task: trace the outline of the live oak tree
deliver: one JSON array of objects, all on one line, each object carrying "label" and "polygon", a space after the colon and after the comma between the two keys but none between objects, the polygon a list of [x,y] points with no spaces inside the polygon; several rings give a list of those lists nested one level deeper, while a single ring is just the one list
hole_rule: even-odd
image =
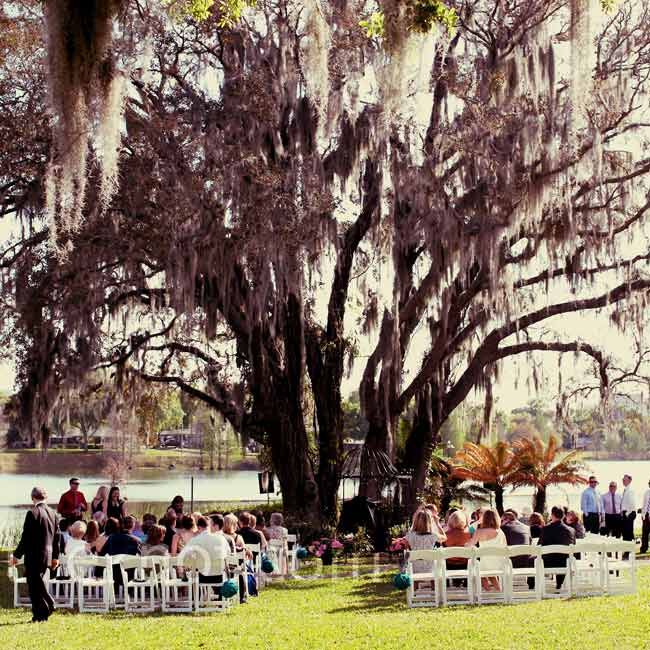
[{"label": "live oak tree", "polygon": [[[591,1],[471,2],[389,1],[374,3],[268,1],[232,14],[232,3],[192,3],[176,12],[127,0],[74,13],[74,2],[45,2],[48,53],[33,45],[28,57],[0,61],[0,102],[3,108],[0,168],[2,215],[19,217],[22,225],[2,254],[5,329],[19,336],[22,419],[46,438],[48,416],[65,383],[81,381],[90,369],[106,368],[129,394],[142,381],[174,385],[219,411],[241,435],[256,438],[269,448],[288,512],[316,523],[336,518],[342,451],[341,383],[346,370],[369,347],[359,392],[369,429],[366,444],[391,456],[398,418],[415,402],[415,415],[402,462],[414,475],[412,499],[424,484],[431,452],[445,420],[473,389],[486,391],[486,426],[490,425],[492,385],[504,357],[541,351],[604,354],[594,345],[537,335],[539,325],[556,316],[589,309],[609,309],[622,325],[642,317],[649,282],[640,270],[648,251],[628,253],[620,243],[641,230],[648,206],[644,188],[650,167],[646,149],[643,99],[650,67],[649,13],[643,2],[625,1],[605,8]],[[5,11],[17,29],[40,29],[40,3],[25,3],[23,12]],[[575,293],[556,301],[556,286],[563,283]],[[45,81],[50,87],[50,113],[45,112]]]}]

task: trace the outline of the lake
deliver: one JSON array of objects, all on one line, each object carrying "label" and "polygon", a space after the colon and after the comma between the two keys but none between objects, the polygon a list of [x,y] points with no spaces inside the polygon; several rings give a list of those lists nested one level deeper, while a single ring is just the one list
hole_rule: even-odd
[{"label": "lake", "polygon": [[[131,474],[127,483],[121,489],[124,496],[133,501],[149,503],[169,503],[176,494],[182,494],[186,501],[190,501],[190,478],[194,476],[194,501],[267,501],[258,491],[257,471],[194,472],[190,473],[154,470],[140,470]],[[61,494],[68,489],[68,477],[45,474],[1,474],[0,479],[0,520],[21,518],[31,490],[34,485],[42,485],[48,492],[50,502],[55,504]],[[650,460],[640,461],[590,461],[587,466],[599,478],[601,491],[606,491],[609,482],[614,479],[622,490],[621,478],[624,473],[631,474],[639,508],[650,477]],[[580,494],[584,487],[563,486],[550,488],[548,492],[548,503],[579,509]],[[531,488],[522,488],[515,491],[507,491],[504,500],[505,506],[520,509],[531,504],[532,492]],[[89,501],[100,485],[107,485],[106,479],[98,476],[81,477],[81,489]],[[345,489],[346,496],[352,495],[352,485],[349,481]]]}]

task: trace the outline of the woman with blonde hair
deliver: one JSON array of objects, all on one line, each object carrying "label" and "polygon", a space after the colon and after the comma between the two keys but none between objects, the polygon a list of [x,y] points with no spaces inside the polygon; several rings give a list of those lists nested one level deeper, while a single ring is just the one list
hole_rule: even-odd
[{"label": "woman with blonde hair", "polygon": [[[481,514],[480,527],[476,529],[471,538],[465,545],[470,547],[477,545],[482,548],[487,547],[507,547],[507,542],[506,537],[500,527],[501,523],[499,514],[495,510],[487,509]],[[500,591],[499,579],[495,576],[485,578],[481,578],[482,588],[487,591]],[[485,558],[480,560],[483,569],[490,570],[500,569],[502,562],[499,558]]]},{"label": "woman with blonde hair", "polygon": [[[443,543],[447,539],[445,534],[441,527],[437,516],[432,515],[431,511],[424,509],[418,509],[414,515],[413,520],[413,526],[411,530],[407,532],[405,538],[408,545],[411,550],[432,550],[436,544]],[[426,571],[426,562],[420,561],[414,563],[414,571],[419,572]]]},{"label": "woman with blonde hair", "polygon": [[91,502],[91,517],[97,512],[102,512],[106,516],[108,500],[108,487],[105,485],[103,485],[98,487],[97,491],[95,496]]},{"label": "woman with blonde hair", "polygon": [[239,522],[237,516],[232,513],[229,513],[224,516],[224,524],[222,532],[228,541],[236,548],[242,549],[245,546],[243,538],[237,533]]}]

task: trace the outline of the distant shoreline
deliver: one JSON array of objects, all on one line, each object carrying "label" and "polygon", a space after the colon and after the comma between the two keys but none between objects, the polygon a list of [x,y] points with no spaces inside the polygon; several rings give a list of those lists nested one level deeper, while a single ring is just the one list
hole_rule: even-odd
[{"label": "distant shoreline", "polygon": [[[74,449],[51,449],[44,454],[39,450],[4,450],[0,452],[0,472],[10,474],[34,474],[93,475],[110,473],[109,466],[119,460],[119,455],[115,452],[91,450],[87,451]],[[205,455],[201,456],[198,450],[169,450],[147,449],[133,454],[126,462],[129,471],[147,470],[174,471],[259,471],[258,455],[248,454],[234,458],[220,468],[215,464],[213,469]]]}]

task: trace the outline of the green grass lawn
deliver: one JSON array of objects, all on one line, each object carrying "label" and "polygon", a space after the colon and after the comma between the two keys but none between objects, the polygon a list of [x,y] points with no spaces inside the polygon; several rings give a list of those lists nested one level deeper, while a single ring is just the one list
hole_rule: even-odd
[{"label": "green grass lawn", "polygon": [[388,575],[336,580],[294,580],[271,585],[257,598],[224,614],[200,615],[148,615],[128,616],[121,612],[99,615],[57,612],[47,624],[29,625],[30,613],[25,610],[0,610],[0,647],[35,650],[42,648],[64,647],[68,650],[102,649],[112,647],[134,650],[228,647],[319,650],[331,648],[408,650],[443,646],[452,650],[546,650],[586,648],[597,650],[644,649],[650,647],[650,567],[639,569],[639,592],[636,596],[606,597],[502,606],[460,607],[441,609],[407,609],[404,594],[393,589]]}]

